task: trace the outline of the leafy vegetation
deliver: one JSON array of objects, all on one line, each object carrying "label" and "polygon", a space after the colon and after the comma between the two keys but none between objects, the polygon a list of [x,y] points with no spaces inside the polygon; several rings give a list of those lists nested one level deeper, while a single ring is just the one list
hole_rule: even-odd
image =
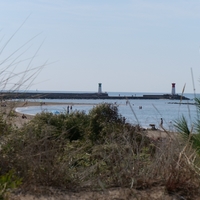
[{"label": "leafy vegetation", "polygon": [[17,177],[14,172],[15,171],[11,170],[5,174],[0,176],[0,200],[7,199],[9,194],[9,190],[14,189],[21,185],[22,181],[22,179]]},{"label": "leafy vegetation", "polygon": [[191,144],[196,151],[200,154],[200,120],[198,114],[199,116],[200,110],[200,99],[196,98],[195,99],[195,103],[197,110],[197,116],[196,121],[192,121],[194,122],[190,125],[186,119],[185,116],[183,116],[179,119],[175,121],[175,125],[176,129],[183,137],[184,138]]}]

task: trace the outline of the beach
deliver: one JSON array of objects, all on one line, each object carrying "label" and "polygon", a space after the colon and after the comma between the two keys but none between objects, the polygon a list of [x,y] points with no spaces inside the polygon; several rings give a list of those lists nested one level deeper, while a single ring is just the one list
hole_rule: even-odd
[{"label": "beach", "polygon": [[[33,106],[44,106],[42,105],[49,106],[56,105],[63,106],[61,105],[65,106],[70,105],[68,106],[81,104],[79,103],[75,103],[69,102],[71,103],[47,102],[42,102],[18,101],[5,101],[1,103],[1,108],[0,106],[1,111],[4,115],[3,114],[4,118],[5,119],[13,125],[19,128],[21,128],[24,124],[29,122],[30,120],[34,118],[34,115],[25,114],[25,118],[23,117],[23,113],[16,112],[16,108],[23,108]],[[155,130],[153,130],[150,128],[144,130],[145,134],[149,137],[153,139],[165,138],[165,137],[169,136],[169,133],[161,128],[162,127],[160,127]],[[11,117],[8,116],[11,114]],[[173,135],[171,132],[170,135]],[[86,105],[88,105],[87,102]]]},{"label": "beach", "polygon": [[118,100],[104,100],[106,101],[101,100],[81,99],[43,99],[45,100],[37,99],[30,99],[27,103],[22,100],[15,103],[14,107],[18,109],[15,110],[20,113],[24,113],[26,115],[35,115],[42,111],[46,111],[54,113],[59,113],[67,111],[67,105],[74,107],[70,111],[82,111],[88,114],[90,110],[97,105],[103,103],[114,104],[118,107],[118,111],[122,116],[126,118],[126,122],[135,125],[139,124],[142,127],[146,129],[151,128],[150,124],[154,124],[156,129],[160,129],[161,117],[163,120],[163,127],[171,132],[175,132],[174,122],[178,119],[183,115],[185,116],[190,126],[191,122],[195,120],[197,115],[196,110],[196,106],[192,105],[180,104],[174,104],[179,102],[177,101],[173,101],[173,104],[167,100],[129,100],[129,104],[127,106],[126,101],[122,100],[116,101]]},{"label": "beach", "polygon": [[49,102],[51,103],[41,102],[17,101],[4,101],[0,103],[2,104],[1,105],[0,110],[3,115],[4,119],[11,123],[13,125],[19,128],[23,126],[24,124],[29,122],[30,120],[34,118],[34,115],[30,115],[26,114],[24,119],[23,114],[23,113],[16,112],[16,108],[23,107],[35,106],[50,105],[72,105],[68,103],[67,103]]}]

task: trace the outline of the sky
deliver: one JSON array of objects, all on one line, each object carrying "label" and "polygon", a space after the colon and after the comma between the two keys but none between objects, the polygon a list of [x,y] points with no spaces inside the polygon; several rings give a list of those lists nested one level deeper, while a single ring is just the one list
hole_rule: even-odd
[{"label": "sky", "polygon": [[166,1],[162,0],[69,0],[7,0],[0,3],[0,82],[4,90],[18,85],[22,88],[41,91],[89,91],[94,92],[98,90],[98,83],[102,83],[103,92],[136,92],[171,93],[171,83],[176,83],[176,92],[181,93],[185,84],[185,93],[200,93],[200,0],[170,0]]}]

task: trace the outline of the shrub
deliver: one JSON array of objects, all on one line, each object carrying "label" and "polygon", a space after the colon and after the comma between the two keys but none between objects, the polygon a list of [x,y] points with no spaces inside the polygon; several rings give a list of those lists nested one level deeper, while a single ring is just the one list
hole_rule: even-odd
[{"label": "shrub", "polygon": [[185,195],[190,195],[194,194],[198,189],[200,185],[200,167],[199,169],[200,161],[200,122],[199,118],[200,106],[200,99],[195,98],[195,103],[197,110],[197,119],[189,124],[184,115],[179,118],[180,119],[175,120],[175,127],[178,134],[179,132],[178,138],[179,142],[175,149],[179,148],[177,152],[173,154],[173,159],[176,161],[169,165],[169,170],[166,183],[166,187],[169,192],[179,192]]},{"label": "shrub", "polygon": [[30,123],[23,127],[23,129],[25,129],[29,132],[38,136],[38,137],[42,137],[48,129],[48,132],[49,138],[55,139],[60,137],[62,135],[63,138],[68,139],[71,141],[74,140],[82,139],[84,135],[85,131],[85,127],[86,128],[88,123],[88,119],[87,115],[83,112],[76,112],[68,114],[66,113],[61,114],[57,115],[51,113],[45,112],[44,112],[40,114],[37,114],[33,120]]},{"label": "shrub", "polygon": [[200,109],[200,99],[196,98],[195,99],[195,104],[197,108],[197,117],[195,121],[194,120],[190,126],[188,122],[185,117],[186,116],[182,116],[179,119],[175,120],[175,127],[177,131],[186,141],[190,142],[195,150],[200,154],[200,121],[199,117]]},{"label": "shrub", "polygon": [[87,133],[88,128],[89,120],[88,116],[83,112],[72,112],[74,113],[70,113],[64,121],[64,129],[66,133],[67,138],[71,141],[74,140],[80,140],[84,138],[84,137]]},{"label": "shrub", "polygon": [[0,116],[0,134],[1,138],[3,136],[9,135],[12,131],[13,130],[11,124],[10,126],[10,122],[9,124],[8,121],[4,119],[3,115],[1,113]]},{"label": "shrub", "polygon": [[0,200],[7,199],[10,191],[12,189],[14,189],[21,185],[22,181],[20,177],[19,179],[15,174],[13,170],[11,170],[5,174],[0,176]]},{"label": "shrub", "polygon": [[[139,156],[140,153],[144,154],[144,150],[150,142],[146,136],[137,132],[138,128],[132,126],[124,123],[118,114],[116,110],[110,110],[112,105],[100,105],[100,108],[103,108],[103,113],[98,107],[99,118],[96,118],[101,128],[99,140],[101,140],[101,145],[97,144],[93,145],[88,137],[91,130],[91,126],[95,121],[90,121],[95,114],[96,110],[87,115],[82,112],[77,112],[69,114],[54,115],[50,113],[42,113],[37,115],[31,122],[16,130],[2,147],[1,152],[1,166],[6,163],[6,170],[15,169],[23,179],[25,185],[30,184],[52,186],[66,186],[71,187],[75,185],[83,185],[89,180],[96,187],[99,179],[109,185],[123,185],[127,179],[130,181],[125,184],[130,184],[131,178],[141,169],[141,161],[135,162],[145,156]],[[136,162],[139,165],[133,174],[132,169]],[[128,168],[123,169],[124,166],[128,166]],[[103,174],[100,177],[99,173]]]},{"label": "shrub", "polygon": [[116,131],[118,126],[120,126],[124,124],[125,122],[123,117],[118,113],[118,109],[117,105],[104,103],[102,104],[100,104],[93,108],[89,113],[89,118],[90,122],[89,129],[89,138],[94,142],[98,140],[102,140],[106,133],[111,132],[114,130]]}]

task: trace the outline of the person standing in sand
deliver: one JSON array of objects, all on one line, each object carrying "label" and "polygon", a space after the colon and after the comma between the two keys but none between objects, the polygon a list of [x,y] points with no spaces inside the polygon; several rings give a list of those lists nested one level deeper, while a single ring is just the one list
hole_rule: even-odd
[{"label": "person standing in sand", "polygon": [[163,127],[163,119],[161,118],[160,126]]},{"label": "person standing in sand", "polygon": [[69,104],[67,107],[67,114],[69,114]]}]

